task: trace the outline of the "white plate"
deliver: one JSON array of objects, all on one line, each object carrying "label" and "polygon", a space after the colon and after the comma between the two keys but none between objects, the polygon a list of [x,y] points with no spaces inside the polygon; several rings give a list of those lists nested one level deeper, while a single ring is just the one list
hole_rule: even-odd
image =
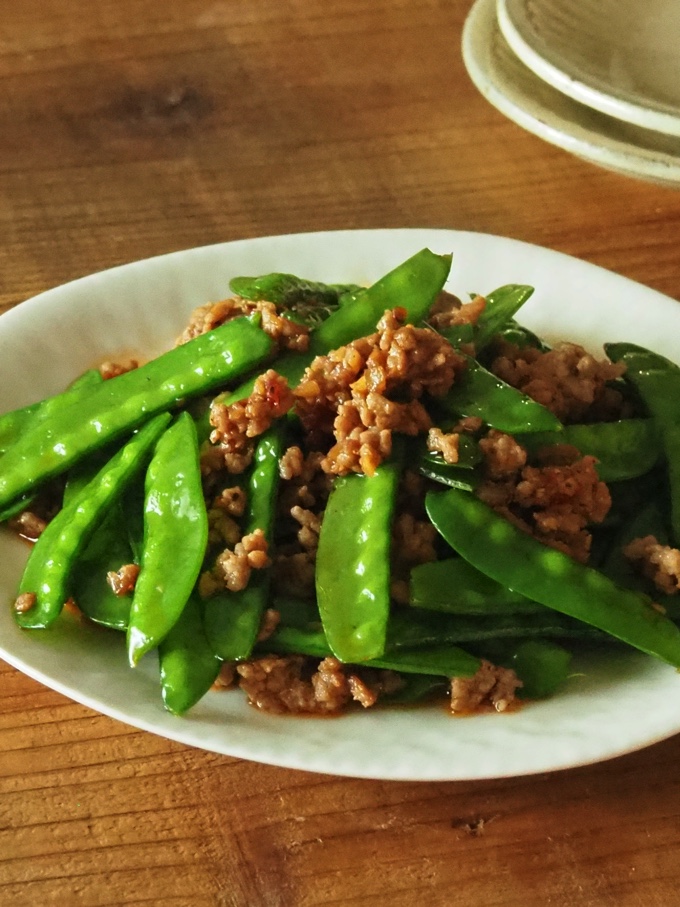
[{"label": "white plate", "polygon": [[[680,731],[680,676],[671,668],[632,652],[581,665],[560,695],[512,714],[453,719],[443,707],[405,710],[371,710],[332,720],[267,716],[247,706],[240,692],[211,692],[185,719],[164,712],[160,697],[155,656],[148,656],[135,671],[127,666],[123,636],[63,620],[49,631],[20,631],[13,622],[10,605],[27,548],[9,534],[0,534],[0,589],[6,606],[0,609],[0,657],[45,684],[101,712],[135,726],[207,750],[284,766],[343,775],[391,779],[473,779],[542,772],[596,761],[650,744]],[[501,237],[454,231],[394,230],[297,235],[242,241],[177,253],[104,272],[42,294],[0,317],[0,383],[3,409],[10,409],[59,390],[92,363],[130,349],[153,352],[169,347],[195,305],[225,296],[231,276],[284,270],[331,281],[372,281],[424,246],[455,255],[449,288],[455,293],[486,292],[507,281],[532,283],[537,291],[522,313],[524,323],[550,338],[564,336],[596,348],[601,341],[632,339],[680,359],[680,305],[667,297],[587,263],[544,249]]]},{"label": "white plate", "polygon": [[497,0],[498,19],[505,38],[522,61],[540,77],[562,92],[578,101],[619,119],[675,136],[680,136],[680,4],[673,0],[606,0]]},{"label": "white plate", "polygon": [[680,185],[680,144],[676,138],[641,128],[608,116],[579,103],[547,84],[527,68],[512,51],[501,33],[496,16],[495,0],[477,0],[465,23],[462,42],[463,58],[470,77],[487,100],[513,121],[543,139],[588,161],[617,172],[667,185]]}]

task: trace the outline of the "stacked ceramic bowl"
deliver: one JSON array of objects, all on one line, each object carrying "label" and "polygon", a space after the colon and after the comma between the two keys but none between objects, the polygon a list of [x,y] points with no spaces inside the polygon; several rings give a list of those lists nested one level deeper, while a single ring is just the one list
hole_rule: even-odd
[{"label": "stacked ceramic bowl", "polygon": [[474,84],[491,103],[523,128],[595,164],[633,176],[680,187],[680,0],[567,0],[476,0],[466,21],[463,36],[463,59]]}]

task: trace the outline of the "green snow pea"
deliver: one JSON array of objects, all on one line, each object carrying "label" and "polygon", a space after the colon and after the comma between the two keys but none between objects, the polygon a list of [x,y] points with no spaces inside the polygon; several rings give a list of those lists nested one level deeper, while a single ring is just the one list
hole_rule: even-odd
[{"label": "green snow pea", "polygon": [[493,640],[543,638],[602,640],[602,634],[591,627],[548,608],[532,613],[473,615],[446,614],[421,609],[395,608],[390,618],[386,638],[386,653],[392,653],[403,648],[429,647],[444,644],[467,646]]},{"label": "green snow pea", "polygon": [[203,497],[195,423],[187,412],[183,412],[159,439],[147,471],[145,485],[144,538],[140,570],[133,597],[127,634],[129,662],[133,667],[144,654],[158,645],[167,635],[179,618],[197,580],[205,555],[208,532],[207,513]]},{"label": "green snow pea", "polygon": [[21,436],[34,420],[47,413],[55,400],[63,399],[64,395],[73,392],[78,394],[83,387],[90,387],[102,383],[103,379],[98,369],[90,369],[75,379],[63,394],[48,398],[18,409],[0,415],[0,455],[4,454]]},{"label": "green snow pea", "polygon": [[174,714],[182,715],[200,700],[211,687],[218,675],[221,665],[206,637],[203,622],[203,603],[195,590],[190,596],[177,621],[159,645],[159,664],[162,696],[166,708]]},{"label": "green snow pea", "polygon": [[545,698],[554,694],[568,679],[572,656],[571,652],[552,641],[536,639],[521,641],[499,641],[480,647],[479,654],[496,664],[513,669],[523,684],[518,691],[518,697],[525,699]]},{"label": "green snow pea", "polygon": [[473,468],[482,461],[482,456],[476,441],[462,433],[459,437],[458,448],[459,458],[457,463],[453,464],[447,463],[440,453],[428,451],[424,444],[420,445],[420,450],[417,460],[417,467],[421,474],[435,481],[455,487],[461,487],[470,490],[474,489],[480,481],[480,476]]},{"label": "green snow pea", "polygon": [[475,344],[478,353],[512,318],[515,314],[534,292],[534,287],[522,285],[510,284],[502,287],[486,296],[486,305],[475,327]]},{"label": "green snow pea", "polygon": [[549,607],[576,618],[676,667],[680,667],[680,630],[670,620],[653,608],[651,600],[645,596],[619,587],[603,574],[574,560],[562,552],[547,547],[532,537],[522,532],[473,495],[456,489],[450,489],[439,494],[427,493],[426,509],[434,525],[452,547],[477,568],[501,584]]},{"label": "green snow pea", "polygon": [[625,380],[633,386],[640,396],[659,429],[666,461],[670,483],[671,521],[674,544],[680,544],[680,367],[664,357],[629,342],[605,344],[605,351],[612,361],[626,363]]},{"label": "green snow pea", "polygon": [[74,564],[109,508],[117,499],[125,486],[142,469],[150,454],[153,445],[170,420],[168,414],[160,414],[139,430],[121,449],[47,526],[32,548],[19,588],[19,594],[33,593],[36,597],[34,605],[26,611],[15,611],[15,620],[23,628],[46,628],[56,620],[70,594],[70,577]]},{"label": "green snow pea", "polygon": [[[107,581],[108,572],[117,572],[123,565],[135,562],[127,531],[127,522],[123,510],[122,501],[139,479],[139,474],[123,490],[121,495],[110,507],[74,564],[71,573],[72,595],[81,611],[93,622],[118,630],[127,630],[131,600],[129,596],[116,595]],[[102,467],[108,458],[104,452],[99,451],[80,463],[69,472],[64,492],[64,505],[68,504],[89,482]]]},{"label": "green snow pea", "polygon": [[[239,592],[222,592],[208,599],[205,606],[205,621],[206,633],[214,652],[223,660],[242,660],[249,656],[257,637],[263,613],[267,605],[271,580],[271,571],[267,568],[253,571],[247,587]],[[272,541],[279,479],[279,461],[285,449],[285,425],[277,424],[259,438],[254,454],[253,465],[249,475],[247,486],[248,506],[244,534],[261,528],[270,546]]]},{"label": "green snow pea", "polygon": [[544,606],[508,589],[477,570],[463,558],[450,558],[445,560],[422,564],[413,568],[410,575],[410,604],[416,607],[455,614],[507,614],[545,612]]},{"label": "green snow pea", "polygon": [[229,381],[254,367],[270,353],[273,342],[251,319],[238,318],[171,350],[139,368],[90,388],[58,396],[36,426],[28,428],[0,461],[0,509],[5,507],[40,482],[67,469],[86,454],[131,431],[155,413],[171,408],[186,397],[205,392],[219,384]]},{"label": "green snow pea", "polygon": [[316,327],[348,298],[363,292],[363,288],[354,284],[338,284],[334,285],[308,280],[286,273],[273,273],[256,277],[235,277],[230,282],[230,290],[245,299],[253,301],[268,301],[283,309],[291,312],[297,319],[311,327]]},{"label": "green snow pea", "polygon": [[[479,669],[480,663],[478,658],[451,644],[440,644],[427,647],[406,648],[394,649],[377,657],[361,662],[362,666],[386,669],[412,674],[434,675],[447,677],[462,676],[471,676]],[[258,648],[262,651],[284,654],[300,654],[324,659],[334,654],[322,629],[314,627],[310,628],[279,626],[269,638]]]},{"label": "green snow pea", "polygon": [[592,455],[598,460],[597,471],[603,481],[610,482],[639,477],[648,472],[658,461],[662,453],[658,429],[652,419],[633,418],[612,422],[567,425],[559,432],[540,432],[518,435],[515,439],[532,453],[543,447],[561,443],[574,446],[584,455]]},{"label": "green snow pea", "polygon": [[390,607],[390,578],[391,526],[402,463],[400,452],[395,448],[393,458],[382,463],[372,476],[353,474],[337,479],[330,494],[321,527],[316,566],[316,590],[320,614],[329,644],[336,657],[345,662],[361,662],[380,657],[384,651],[386,630]]},{"label": "green snow pea", "polygon": [[534,348],[542,351],[546,351],[550,348],[541,338],[527,328],[520,324],[515,319],[511,319],[497,332],[496,337],[514,345],[521,349],[528,348]]},{"label": "green snow pea", "polygon": [[507,384],[487,370],[474,359],[467,357],[467,368],[443,398],[438,398],[437,403],[446,413],[464,416],[477,416],[492,427],[511,434],[539,431],[560,431],[561,423],[554,414],[541,404]]},{"label": "green snow pea", "polygon": [[[55,397],[49,398],[19,410],[12,411],[0,417],[0,473],[3,469],[2,454],[20,439],[24,431],[32,427],[55,406],[59,406],[62,399],[79,395],[83,389],[102,383],[103,379],[98,369],[91,369],[76,378],[63,394]],[[33,499],[32,493],[26,493],[11,504],[0,509],[0,522],[11,519],[29,507]]]}]

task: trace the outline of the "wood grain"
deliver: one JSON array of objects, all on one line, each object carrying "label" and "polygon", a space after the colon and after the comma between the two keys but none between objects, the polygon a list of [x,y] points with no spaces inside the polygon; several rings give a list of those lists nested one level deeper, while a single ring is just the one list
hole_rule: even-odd
[{"label": "wood grain", "polygon": [[[25,0],[4,4],[0,30],[0,312],[49,287],[119,263],[182,248],[241,237],[334,228],[409,226],[449,227],[498,233],[545,245],[610,268],[680,299],[680,193],[602,171],[540,141],[507,121],[480,97],[465,74],[458,46],[470,0],[185,0],[163,5],[153,0]],[[680,737],[605,764],[550,775],[477,783],[417,784],[359,781],[288,771],[205,753],[137,731],[80,707],[4,665],[0,670],[0,904],[18,907],[137,905],[247,907],[412,907],[502,907],[657,907],[679,904]]]}]

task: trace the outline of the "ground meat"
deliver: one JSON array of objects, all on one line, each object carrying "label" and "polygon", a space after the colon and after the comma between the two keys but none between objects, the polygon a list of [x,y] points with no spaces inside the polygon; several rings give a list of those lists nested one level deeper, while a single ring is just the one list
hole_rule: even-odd
[{"label": "ground meat", "polygon": [[547,407],[563,422],[602,421],[615,420],[627,414],[624,398],[618,390],[607,384],[621,376],[625,370],[624,363],[614,364],[608,361],[598,361],[581,346],[571,343],[562,343],[546,352],[529,347],[523,348],[503,341],[490,369],[500,378]]},{"label": "ground meat", "polygon": [[318,547],[319,536],[321,525],[321,518],[311,511],[295,505],[290,512],[292,517],[300,524],[300,528],[297,534],[298,541],[303,549],[310,552],[316,551]]},{"label": "ground meat", "polygon": [[233,486],[222,490],[218,496],[213,500],[212,507],[223,511],[233,517],[239,517],[244,514],[247,503],[247,496],[245,491],[239,486]]},{"label": "ground meat", "polygon": [[139,362],[133,358],[124,363],[109,361],[103,362],[99,367],[99,372],[104,380],[109,380],[139,367]]},{"label": "ground meat", "polygon": [[471,677],[456,677],[451,679],[451,696],[450,707],[452,712],[466,714],[477,711],[485,705],[491,705],[498,712],[505,711],[514,700],[516,690],[522,687],[522,683],[513,670],[496,666],[486,660],[482,660],[479,670]]},{"label": "ground meat", "polygon": [[22,512],[8,521],[9,527],[21,536],[29,541],[34,541],[40,536],[47,526],[48,520],[30,510],[27,510]]},{"label": "ground meat", "polygon": [[360,674],[331,657],[322,660],[314,670],[313,662],[301,656],[281,656],[269,655],[237,665],[237,671],[240,676],[240,685],[251,703],[261,710],[278,714],[286,713],[301,714],[333,714],[342,711],[353,700],[360,702],[364,707],[372,706],[382,693],[392,692],[400,688],[402,680],[391,671],[364,671]]},{"label": "ground meat", "polygon": [[480,417],[462,417],[450,430],[451,432],[461,434],[476,435],[482,430],[484,423]]},{"label": "ground meat", "polygon": [[293,405],[294,399],[286,380],[273,370],[269,370],[257,378],[252,392],[248,397],[231,405],[226,405],[218,401],[213,402],[210,412],[210,421],[213,428],[210,438],[213,444],[219,444],[229,452],[240,452],[248,447],[251,439],[258,436],[268,429],[275,419],[285,415]]},{"label": "ground meat", "polygon": [[257,642],[262,642],[268,639],[272,636],[279,624],[281,617],[279,612],[272,608],[267,608],[262,617],[257,637]]},{"label": "ground meat", "polygon": [[322,436],[333,434],[336,442],[322,462],[324,471],[341,475],[360,471],[370,476],[391,451],[393,431],[414,435],[431,428],[431,419],[419,399],[426,392],[434,396],[444,395],[453,383],[456,373],[464,369],[464,361],[443,338],[435,332],[403,324],[403,309],[385,313],[379,323],[377,332],[315,359],[295,391],[296,409],[313,447],[318,445]]},{"label": "ground meat", "polygon": [[134,589],[140,570],[138,565],[132,563],[121,566],[118,571],[111,571],[107,573],[107,582],[115,595],[122,597],[130,594]]},{"label": "ground meat", "polygon": [[428,321],[436,330],[444,330],[455,325],[466,324],[476,324],[486,305],[486,298],[477,295],[471,302],[464,304],[457,297],[443,290],[430,310]]},{"label": "ground meat", "polygon": [[459,456],[459,434],[454,432],[449,433],[445,433],[437,427],[434,427],[429,430],[427,438],[427,447],[429,451],[441,453],[446,463],[453,464],[457,464]]},{"label": "ground meat", "polygon": [[28,592],[20,594],[15,601],[14,606],[14,610],[19,613],[24,613],[32,609],[37,602],[37,594]]},{"label": "ground meat", "polygon": [[276,342],[279,347],[299,351],[306,351],[309,344],[309,330],[306,326],[279,315],[274,304],[266,301],[254,302],[235,297],[215,303],[211,303],[198,307],[192,314],[190,322],[176,343],[182,344],[225,323],[233,318],[250,314],[256,311],[260,312],[262,329]]},{"label": "ground meat", "polygon": [[199,583],[199,593],[205,598],[223,589],[235,592],[243,590],[248,584],[252,569],[262,569],[269,566],[271,562],[267,554],[267,542],[262,529],[257,529],[242,538],[235,546],[233,550],[226,548],[216,559],[213,569],[202,574]]},{"label": "ground meat", "polygon": [[392,535],[392,556],[394,561],[399,564],[411,566],[436,560],[437,555],[434,546],[437,533],[435,528],[430,521],[425,519],[421,520],[417,519],[409,512],[402,512],[397,514],[393,522]]},{"label": "ground meat", "polygon": [[269,655],[237,665],[239,684],[246,694],[250,703],[259,709],[276,714],[289,713],[331,713],[341,710],[351,699],[345,676],[340,672],[320,670],[315,686],[309,660],[302,656],[283,656]]},{"label": "ground meat", "polygon": [[655,586],[662,592],[669,595],[676,594],[680,589],[680,550],[669,546],[660,544],[654,536],[650,535],[645,537],[632,540],[624,549],[624,554],[642,574],[654,582]]},{"label": "ground meat", "polygon": [[237,677],[236,670],[236,662],[224,661],[221,666],[219,673],[213,684],[213,689],[220,690],[230,689],[234,686]]},{"label": "ground meat", "polygon": [[527,452],[512,436],[491,428],[485,438],[481,439],[479,443],[480,450],[484,457],[484,468],[486,477],[493,480],[503,479],[514,476],[527,463]]},{"label": "ground meat", "polygon": [[[509,436],[490,432],[488,437],[479,444],[485,455],[486,480],[476,489],[478,496],[521,529],[532,534],[543,543],[562,551],[581,562],[588,560],[592,538],[586,527],[603,521],[611,505],[611,496],[605,483],[600,481],[595,466],[595,458],[587,456],[561,465],[522,466],[527,453]],[[562,450],[563,458],[569,459]]]}]

